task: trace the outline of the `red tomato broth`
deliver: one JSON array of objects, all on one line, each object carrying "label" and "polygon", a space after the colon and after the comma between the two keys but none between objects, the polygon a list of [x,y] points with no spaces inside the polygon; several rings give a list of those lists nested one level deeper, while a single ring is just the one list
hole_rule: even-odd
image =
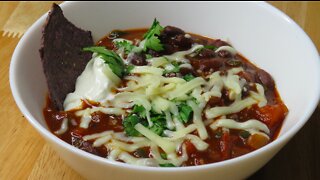
[{"label": "red tomato broth", "polygon": [[[245,109],[237,113],[227,115],[227,117],[242,122],[251,119],[256,119],[266,124],[270,130],[270,142],[276,138],[280,130],[284,119],[288,111],[281,99],[274,84],[273,79],[264,73],[264,71],[255,66],[241,55],[237,54],[234,59],[240,61],[244,71],[238,75],[253,83],[257,82],[262,83],[265,89],[265,95],[268,101],[267,105],[261,108],[254,104],[250,109]],[[43,111],[49,129],[53,132],[60,128],[63,118],[74,119],[78,125],[72,125],[69,121],[69,127],[67,132],[62,135],[56,135],[68,143],[88,152],[103,157],[108,156],[108,151],[104,146],[98,147],[92,147],[92,141],[86,142],[80,138],[86,135],[102,132],[108,130],[112,130],[116,132],[123,132],[122,116],[107,115],[99,112],[93,114],[93,118],[89,125],[88,129],[79,128],[80,118],[76,116],[74,111],[66,112],[59,112],[54,110],[51,100],[48,98],[47,104]],[[186,146],[189,158],[182,166],[189,166],[205,164],[217,162],[243,155],[255,150],[255,148],[248,146],[247,139],[240,136],[240,130],[231,129],[226,133],[220,128],[214,131],[207,127],[209,138],[204,141],[209,144],[208,149],[202,152],[197,150],[191,142],[187,141],[183,142]],[[233,67],[227,64],[229,58],[213,57],[188,57],[194,70],[183,70],[182,74],[186,74],[190,73],[194,75],[203,77],[215,71],[220,71],[224,72]],[[125,33],[119,37],[126,39],[131,40],[135,43],[142,39],[147,29],[134,29],[122,31]],[[228,43],[220,40],[216,40],[194,34],[190,34],[194,41],[206,45],[228,45]],[[207,103],[206,107],[223,106],[232,103],[228,98],[227,94],[223,94],[222,98],[213,98]],[[152,157],[149,146],[130,153],[130,154],[136,157]],[[97,45],[106,47],[109,49],[115,49],[111,38],[107,36],[98,41]],[[93,105],[85,104],[84,109]],[[247,87],[251,90],[255,91],[254,87]],[[204,112],[202,116],[204,120],[206,120]],[[260,72],[261,76],[257,76]],[[197,132],[192,133],[197,135]]]}]

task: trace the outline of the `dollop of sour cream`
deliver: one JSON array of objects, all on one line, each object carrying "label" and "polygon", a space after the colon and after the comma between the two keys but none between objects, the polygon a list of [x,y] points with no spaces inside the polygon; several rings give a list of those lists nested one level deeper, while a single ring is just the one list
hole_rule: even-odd
[{"label": "dollop of sour cream", "polygon": [[82,100],[88,100],[101,103],[106,101],[108,99],[112,98],[113,94],[111,93],[111,89],[116,86],[120,82],[120,78],[114,74],[108,65],[104,61],[101,57],[94,53],[91,60],[87,64],[85,69],[79,77],[77,78],[75,90],[74,92],[68,94],[64,102],[64,110],[67,111],[75,109],[81,108],[82,104]]}]

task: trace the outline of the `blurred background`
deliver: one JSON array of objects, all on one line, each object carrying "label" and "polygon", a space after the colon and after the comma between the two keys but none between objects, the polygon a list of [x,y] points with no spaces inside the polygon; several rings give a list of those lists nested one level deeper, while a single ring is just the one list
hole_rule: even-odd
[{"label": "blurred background", "polygon": [[[42,15],[49,10],[54,0],[50,2],[0,2],[0,75],[0,95],[1,99],[0,104],[0,179],[82,179],[77,173],[67,166],[31,126],[26,120],[16,106],[11,94],[8,75],[10,60],[13,52],[18,42],[30,25],[38,19]],[[299,133],[265,166],[249,179],[320,179],[320,108],[318,107],[309,121]],[[302,27],[310,37],[320,52],[320,2],[293,2],[269,1],[269,3],[282,11],[289,16]],[[61,1],[54,1],[57,3],[61,3]]]}]

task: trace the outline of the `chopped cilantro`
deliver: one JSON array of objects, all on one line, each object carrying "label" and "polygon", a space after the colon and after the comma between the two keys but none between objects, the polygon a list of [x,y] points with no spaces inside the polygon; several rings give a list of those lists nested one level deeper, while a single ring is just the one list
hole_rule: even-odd
[{"label": "chopped cilantro", "polygon": [[153,36],[149,38],[148,38],[145,43],[145,49],[148,48],[156,51],[160,51],[164,49],[163,46],[160,41],[158,37],[154,36]]},{"label": "chopped cilantro", "polygon": [[178,63],[174,61],[171,63],[174,67],[174,68],[170,70],[165,69],[163,73],[164,74],[172,73],[176,73],[180,72],[180,68]]},{"label": "chopped cilantro", "polygon": [[129,54],[133,49],[135,47],[137,47],[133,45],[133,44],[128,41],[124,40],[120,41],[115,41],[114,43],[115,45],[118,49],[123,48],[125,53],[125,54]]},{"label": "chopped cilantro", "polygon": [[153,117],[151,117],[151,121],[153,122],[153,126],[149,128],[150,130],[159,135],[162,135],[163,132],[166,128],[166,120],[164,115],[160,114],[157,115]]},{"label": "chopped cilantro", "polygon": [[150,127],[148,127],[148,124],[146,118],[146,110],[143,106],[139,105],[134,105],[134,106],[130,115],[125,118],[124,119],[123,124],[125,131],[128,136],[139,136],[140,134],[134,127],[137,123],[141,123],[144,126],[148,128],[155,133],[161,136],[166,128],[166,120],[165,115],[161,114],[153,113],[151,115],[151,120],[153,123],[154,124]]},{"label": "chopped cilantro", "polygon": [[153,56],[149,54],[145,54],[146,58],[146,59],[150,59],[154,57]]},{"label": "chopped cilantro", "polygon": [[207,45],[202,48],[213,50],[214,50],[214,51],[218,49],[216,46],[210,45]]},{"label": "chopped cilantro", "polygon": [[143,106],[139,105],[134,105],[132,112],[133,113],[138,115],[139,117],[144,118],[146,117],[146,110]]},{"label": "chopped cilantro", "polygon": [[239,135],[243,138],[245,139],[249,138],[250,134],[248,131],[240,131]]},{"label": "chopped cilantro", "polygon": [[171,163],[166,163],[164,164],[159,164],[160,167],[174,167],[176,166]]},{"label": "chopped cilantro", "polygon": [[121,77],[125,74],[124,73],[125,70],[123,61],[118,54],[117,54],[111,50],[106,49],[105,47],[99,46],[91,46],[93,47],[89,47],[83,48],[84,51],[88,51],[96,53],[101,56],[105,63],[109,65],[110,69],[119,77]]},{"label": "chopped cilantro", "polygon": [[156,17],[153,22],[153,23],[150,28],[147,32],[147,33],[144,34],[143,38],[149,38],[155,35],[160,35],[160,34],[163,29],[164,28],[160,25],[159,21],[157,21]]},{"label": "chopped cilantro", "polygon": [[145,52],[148,49],[146,48],[151,49],[156,51],[160,51],[164,49],[163,46],[163,44],[161,44],[160,39],[158,37],[163,29],[163,28],[157,20],[158,19],[154,19],[152,26],[150,28],[147,33],[143,36],[145,40],[144,49]]},{"label": "chopped cilantro", "polygon": [[133,70],[135,66],[133,65],[127,65],[125,69],[125,73],[126,75],[130,74],[132,70]]},{"label": "chopped cilantro", "polygon": [[185,81],[190,81],[196,77],[191,74],[185,74],[187,75],[183,76],[183,79],[187,80]]},{"label": "chopped cilantro", "polygon": [[191,119],[193,111],[192,108],[185,103],[181,103],[178,107],[179,111],[179,120],[184,123],[186,123]]},{"label": "chopped cilantro", "polygon": [[133,114],[134,115],[130,115],[125,118],[124,117],[123,124],[125,132],[128,136],[138,136],[141,134],[133,127],[137,124],[140,123],[141,120],[137,115]]},{"label": "chopped cilantro", "polygon": [[163,159],[167,159],[167,154],[165,153],[160,153],[161,158]]}]

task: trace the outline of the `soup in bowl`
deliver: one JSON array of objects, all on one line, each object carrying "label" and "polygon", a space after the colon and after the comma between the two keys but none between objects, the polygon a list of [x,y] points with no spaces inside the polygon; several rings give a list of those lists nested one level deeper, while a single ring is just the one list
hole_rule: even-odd
[{"label": "soup in bowl", "polygon": [[[20,109],[35,128],[40,132],[67,163],[86,178],[99,179],[107,177],[122,178],[185,178],[208,177],[224,179],[245,178],[265,164],[305,123],[315,108],[319,98],[319,68],[318,55],[311,41],[299,27],[279,11],[264,3],[248,3],[247,5],[235,3],[156,3],[107,2],[103,3],[63,3],[61,7],[66,17],[77,26],[91,31],[96,46],[83,47],[85,51],[94,52],[91,62],[105,61],[111,74],[126,81],[117,85],[115,97],[101,101],[90,97],[79,99],[88,100],[80,105],[68,102],[76,102],[73,95],[79,95],[82,76],[86,71],[91,60],[76,82],[75,91],[68,94],[63,105],[63,110],[75,113],[69,116],[56,118],[60,124],[52,125],[48,117],[52,117],[52,109],[60,109],[57,105],[49,102],[46,106],[48,90],[39,53],[42,35],[41,31],[47,15],[40,18],[28,31],[18,45],[13,56],[10,71],[10,81],[14,97]],[[110,128],[79,135],[89,143],[92,150],[104,144],[106,153],[88,153],[60,140],[56,135],[60,137],[72,128],[72,119],[77,130],[89,128],[91,121],[106,121],[91,115],[89,123],[84,120],[84,111],[88,109],[101,108],[110,115],[122,115],[120,119],[113,117],[114,124],[119,124],[119,130]],[[282,105],[277,128],[271,126],[261,118],[255,118],[240,114],[244,109],[260,110],[273,104]],[[122,72],[117,71],[117,65],[103,55],[112,51],[119,55],[113,59],[128,59],[139,51],[140,46],[144,64],[135,63],[137,58],[124,63]],[[161,31],[155,33],[152,27],[162,26],[158,23],[177,26],[180,33],[166,40],[164,36],[172,34],[172,26],[160,27]],[[133,39],[121,35],[115,38],[101,38],[114,29],[120,29]],[[148,143],[133,150],[122,144],[128,137],[130,145]],[[147,30],[129,30],[127,29],[148,27],[155,16],[154,24]],[[221,83],[220,97],[210,90],[219,88],[217,81]],[[151,89],[157,79],[163,87]],[[133,95],[129,94],[143,87],[144,92]],[[180,59],[172,56],[183,53],[190,52]],[[63,126],[64,118],[69,127],[65,132]],[[147,95],[151,108],[142,99]],[[174,41],[180,38],[184,42],[181,46]],[[270,87],[270,83],[273,79],[277,87]],[[176,106],[177,114],[168,107]],[[88,9],[95,9],[91,13],[83,14]],[[213,96],[216,102],[207,104]],[[125,43],[131,45],[127,53]],[[212,65],[211,61],[219,61],[218,65]],[[189,127],[190,132],[180,134]],[[244,101],[250,104],[241,108]],[[152,144],[156,145],[156,150],[152,151]],[[258,112],[264,116],[268,111]],[[77,119],[75,108],[80,114]],[[232,111],[233,107],[238,107],[237,111]],[[148,78],[152,78],[150,82],[146,84]],[[115,98],[119,93],[122,98]],[[194,148],[197,153],[190,153]],[[211,152],[218,148],[219,152]],[[222,39],[218,45],[217,39]],[[173,45],[173,50],[167,45]],[[299,87],[296,82],[302,82]],[[234,173],[228,173],[231,168]],[[212,139],[210,144],[207,138]]]}]

